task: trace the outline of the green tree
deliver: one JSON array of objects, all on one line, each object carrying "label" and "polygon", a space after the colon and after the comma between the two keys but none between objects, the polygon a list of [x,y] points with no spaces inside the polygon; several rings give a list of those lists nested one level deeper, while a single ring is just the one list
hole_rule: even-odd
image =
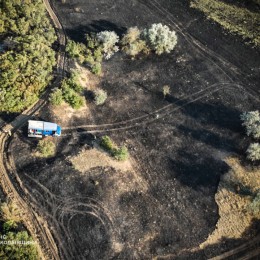
[{"label": "green tree", "polygon": [[160,23],[156,24],[152,24],[152,25],[149,29],[145,29],[143,33],[144,36],[148,44],[155,53],[159,55],[163,53],[170,53],[175,47],[177,43],[177,37],[175,31],[171,31],[169,27]]}]

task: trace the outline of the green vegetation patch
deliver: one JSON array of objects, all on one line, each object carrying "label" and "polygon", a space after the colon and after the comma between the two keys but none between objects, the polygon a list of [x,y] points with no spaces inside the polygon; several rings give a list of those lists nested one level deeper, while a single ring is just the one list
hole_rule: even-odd
[{"label": "green vegetation patch", "polygon": [[40,140],[37,146],[37,151],[41,157],[50,157],[54,155],[55,153],[55,146],[54,142],[48,139],[42,139],[44,140]]},{"label": "green vegetation patch", "polygon": [[103,149],[110,153],[112,157],[119,161],[123,161],[127,159],[128,159],[129,155],[128,150],[126,146],[118,147],[117,146],[111,139],[109,136],[103,136],[101,139],[101,140],[100,144]]},{"label": "green vegetation patch", "polygon": [[248,10],[248,9],[235,6],[236,5],[227,4],[221,1],[215,0],[192,0],[191,3],[191,7],[198,9],[205,13],[209,19],[211,19],[218,23],[226,29],[232,33],[238,34],[244,39],[249,39],[254,45],[259,46],[260,44],[260,29],[259,24],[260,18],[260,14]]},{"label": "green vegetation patch", "polygon": [[45,7],[41,0],[29,0],[25,1],[19,0],[0,0],[0,36],[3,41],[4,50],[0,55],[0,111],[13,112],[19,112],[34,103],[51,79],[52,70],[55,63],[55,53],[51,47],[52,43],[56,40],[55,31],[51,25],[46,13]]},{"label": "green vegetation patch", "polygon": [[79,76],[77,72],[72,72],[69,77],[65,78],[62,82],[61,87],[61,89],[55,88],[57,89],[54,89],[50,96],[49,100],[51,104],[56,106],[61,105],[63,101],[64,101],[69,104],[72,108],[77,109],[81,108],[84,104],[85,100],[83,96],[81,94],[83,90],[83,88],[79,82],[78,78]]}]

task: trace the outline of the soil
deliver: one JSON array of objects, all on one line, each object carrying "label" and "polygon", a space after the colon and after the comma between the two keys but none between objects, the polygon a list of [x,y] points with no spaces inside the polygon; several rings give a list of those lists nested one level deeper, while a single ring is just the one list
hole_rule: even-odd
[{"label": "soil", "polygon": [[[55,139],[57,150],[55,157],[47,159],[33,157],[33,152],[39,140],[26,138],[26,127],[15,136],[10,145],[19,175],[26,186],[31,191],[32,205],[47,219],[59,248],[61,259],[149,259],[153,258],[182,259],[207,259],[244,242],[244,239],[223,239],[220,245],[202,250],[199,247],[214,230],[219,217],[218,206],[215,199],[220,177],[231,168],[224,160],[228,156],[244,157],[245,151],[250,141],[241,125],[240,116],[241,112],[259,109],[259,91],[257,87],[259,67],[259,51],[241,42],[240,38],[229,35],[217,25],[208,21],[197,11],[189,8],[188,1],[122,1],[65,0],[53,2],[68,35],[74,40],[83,41],[84,33],[91,31],[114,30],[121,35],[130,26],[146,27],[154,23],[161,22],[178,31],[178,45],[172,54],[157,56],[153,54],[133,60],[121,53],[117,54],[103,64],[103,76],[85,84],[89,91],[94,82],[108,92],[108,98],[103,106],[95,106],[86,92],[87,106],[78,115],[76,111],[69,112],[63,107],[54,114],[52,108],[45,107],[36,118],[48,121],[58,120],[64,129],[62,137]],[[107,155],[96,149],[100,136],[108,134],[117,145],[125,144],[129,148],[130,157],[126,167],[119,166]],[[170,86],[170,95],[164,98],[162,92],[164,84]],[[100,163],[94,158],[97,154],[100,158]],[[244,236],[252,234],[251,229]],[[83,160],[76,161],[81,156]]]}]

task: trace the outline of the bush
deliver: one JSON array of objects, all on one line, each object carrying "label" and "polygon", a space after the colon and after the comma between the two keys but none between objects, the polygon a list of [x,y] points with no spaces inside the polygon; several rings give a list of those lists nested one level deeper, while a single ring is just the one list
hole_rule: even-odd
[{"label": "bush", "polygon": [[97,39],[102,45],[102,50],[104,54],[106,59],[109,59],[114,53],[118,51],[118,47],[116,46],[116,42],[117,44],[119,40],[119,36],[113,31],[103,31],[97,34]]},{"label": "bush", "polygon": [[168,85],[164,85],[166,86],[163,86],[163,92],[164,98],[168,95],[170,94],[170,87]]},{"label": "bush", "polygon": [[84,105],[84,99],[83,97],[79,95],[82,91],[83,89],[81,85],[79,84],[78,79],[78,75],[76,72],[72,72],[69,78],[65,78],[62,82],[62,93],[64,101],[69,104],[72,108],[77,109],[78,109]]},{"label": "bush", "polygon": [[124,45],[132,44],[133,43],[140,39],[141,32],[138,27],[131,27],[127,30],[126,34],[123,37],[121,41],[121,44]]},{"label": "bush", "polygon": [[1,220],[6,221],[4,222],[11,221],[13,225],[17,225],[15,224],[21,222],[20,210],[14,202],[9,202],[7,203],[5,202],[1,204]]},{"label": "bush", "polygon": [[100,142],[101,147],[102,147],[106,150],[110,152],[112,152],[115,148],[115,146],[113,142],[110,138],[109,136],[103,136],[101,139],[101,144]]},{"label": "bush", "polygon": [[5,222],[4,221],[3,228],[4,233],[5,233],[11,230],[16,228],[17,227],[17,223],[12,220],[9,220]]},{"label": "bush", "polygon": [[124,160],[128,159],[129,155],[127,147],[123,146],[121,148],[115,149],[114,148],[113,155],[115,158],[116,159],[120,161],[124,161]]},{"label": "bush", "polygon": [[102,49],[100,47],[96,49],[95,48],[93,56],[95,61],[100,63],[101,62],[102,62],[103,57],[102,53]]},{"label": "bush", "polygon": [[61,89],[55,88],[53,92],[50,95],[50,96],[49,100],[52,105],[57,105],[55,106],[61,105],[61,104],[63,100],[63,94]]},{"label": "bush", "polygon": [[241,120],[243,121],[242,125],[246,127],[246,131],[248,136],[252,135],[255,139],[256,139],[260,138],[260,116],[259,111],[252,111],[250,112],[244,112],[241,116]]},{"label": "bush", "polygon": [[68,53],[69,57],[74,58],[78,58],[80,55],[81,49],[79,44],[71,40],[69,40],[66,46],[66,52]]},{"label": "bush", "polygon": [[81,108],[84,104],[84,98],[77,93],[72,89],[66,89],[64,92],[63,97],[64,95],[64,99],[72,108],[77,109]]},{"label": "bush", "polygon": [[141,31],[136,27],[130,27],[127,31],[127,32],[123,37],[121,41],[122,47],[123,45],[122,49],[126,54],[131,56],[135,56],[142,52],[144,53],[148,53],[149,51],[145,41],[140,39]]},{"label": "bush", "polygon": [[123,161],[127,159],[129,155],[128,150],[125,146],[118,148],[108,136],[103,136],[101,139],[101,144],[100,142],[101,147],[111,154],[116,160]]},{"label": "bush", "polygon": [[145,29],[143,34],[148,43],[152,50],[154,50],[156,54],[169,53],[173,50],[177,43],[177,37],[175,31],[170,31],[169,27],[160,23],[158,24],[152,24],[151,28],[147,29]]},{"label": "bush", "polygon": [[86,39],[86,45],[88,49],[93,49],[93,50],[98,48],[99,46],[100,48],[100,43],[95,34],[93,33],[89,34],[87,34],[85,35]]},{"label": "bush", "polygon": [[43,158],[44,157],[49,157],[54,155],[55,153],[55,143],[54,145],[53,141],[46,139],[42,139],[44,140],[40,140],[37,146],[37,150]]},{"label": "bush", "polygon": [[96,89],[94,92],[94,101],[96,105],[100,105],[104,104],[105,100],[106,102],[107,96],[107,92],[101,89]]},{"label": "bush", "polygon": [[100,75],[102,71],[102,68],[101,63],[94,63],[91,68],[91,71],[93,74]]},{"label": "bush", "polygon": [[247,152],[247,158],[252,161],[255,161],[260,160],[260,144],[258,143],[252,143],[248,148],[246,152]]}]

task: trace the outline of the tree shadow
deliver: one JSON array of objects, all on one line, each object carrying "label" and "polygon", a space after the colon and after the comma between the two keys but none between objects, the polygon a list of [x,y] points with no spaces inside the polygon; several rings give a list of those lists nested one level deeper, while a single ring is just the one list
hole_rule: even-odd
[{"label": "tree shadow", "polygon": [[116,24],[106,20],[94,20],[88,25],[82,25],[75,27],[72,29],[66,29],[67,33],[71,39],[77,42],[80,42],[85,43],[85,34],[92,33],[96,33],[107,30],[110,31],[114,31],[120,36],[121,36],[126,32],[127,28],[120,26],[116,25]]},{"label": "tree shadow", "polygon": [[241,124],[240,116],[241,112],[236,109],[232,107],[228,107],[219,101],[215,102],[211,104],[207,103],[204,103],[200,101],[192,102],[192,100],[186,99],[180,99],[175,97],[171,95],[167,95],[165,99],[170,103],[173,103],[181,107],[182,112],[196,120],[196,122],[207,125],[213,125],[223,129],[227,129],[236,132],[242,132],[243,128]]},{"label": "tree shadow", "polygon": [[210,193],[215,193],[217,189],[219,181],[221,175],[228,171],[231,168],[223,161],[214,159],[210,154],[202,157],[186,150],[182,150],[178,152],[178,157],[180,156],[183,160],[177,159],[168,158],[169,164],[170,170],[171,168],[170,174],[170,178],[174,179],[178,179],[183,185],[191,187],[195,190],[200,190],[202,186],[203,188],[207,186]]},{"label": "tree shadow", "polygon": [[239,153],[240,151],[239,145],[237,141],[228,137],[224,137],[220,135],[206,129],[193,129],[189,127],[182,125],[176,127],[186,136],[190,135],[194,140],[202,142],[207,145],[219,150],[221,150],[228,153]]}]

